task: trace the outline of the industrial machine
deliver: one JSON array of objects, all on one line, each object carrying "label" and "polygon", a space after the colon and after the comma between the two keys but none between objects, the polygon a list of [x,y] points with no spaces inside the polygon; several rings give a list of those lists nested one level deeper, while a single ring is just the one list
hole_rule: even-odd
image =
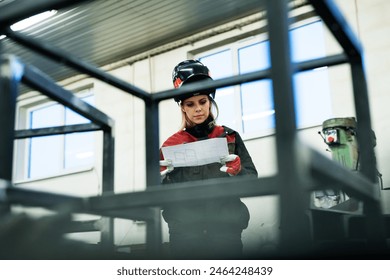
[{"label": "industrial machine", "polygon": [[[324,121],[322,125],[322,133],[319,132],[329,149],[327,149],[332,155],[332,159],[338,162],[345,167],[356,172],[359,168],[359,155],[358,144],[356,138],[356,119],[353,117],[347,117],[345,118],[333,118]],[[348,200],[349,200],[349,195],[339,190],[327,189],[326,190],[316,191],[314,193],[314,206],[320,208],[330,208]]]}]

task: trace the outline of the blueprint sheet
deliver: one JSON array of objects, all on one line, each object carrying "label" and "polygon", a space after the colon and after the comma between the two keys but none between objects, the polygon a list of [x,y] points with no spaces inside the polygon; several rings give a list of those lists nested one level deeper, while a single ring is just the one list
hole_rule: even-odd
[{"label": "blueprint sheet", "polygon": [[220,158],[229,154],[228,149],[227,140],[224,136],[223,138],[216,138],[172,146],[162,148],[164,159],[168,159],[172,161],[173,166],[177,167],[196,166],[203,165],[215,162],[220,162]]}]

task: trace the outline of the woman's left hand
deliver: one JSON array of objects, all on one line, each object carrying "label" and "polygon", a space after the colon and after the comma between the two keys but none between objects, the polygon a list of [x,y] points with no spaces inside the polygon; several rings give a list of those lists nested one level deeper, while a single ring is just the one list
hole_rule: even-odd
[{"label": "woman's left hand", "polygon": [[227,156],[221,158],[221,162],[223,165],[220,169],[220,171],[228,173],[230,176],[234,176],[238,174],[241,170],[241,161],[239,156],[234,154],[231,154]]}]

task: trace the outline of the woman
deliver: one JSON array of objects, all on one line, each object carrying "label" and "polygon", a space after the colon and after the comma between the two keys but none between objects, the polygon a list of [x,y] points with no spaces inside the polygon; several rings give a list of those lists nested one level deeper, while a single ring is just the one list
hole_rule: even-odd
[{"label": "woman", "polygon": [[[163,217],[168,224],[170,236],[170,248],[174,258],[200,258],[204,259],[219,258],[240,258],[242,251],[241,232],[247,227],[249,219],[249,213],[245,204],[237,197],[210,200],[201,200],[190,203],[180,203],[163,208]],[[219,137],[226,137],[228,145],[229,154],[219,162],[199,166],[183,167],[173,167],[169,160],[164,160],[162,151],[160,151],[161,164],[162,184],[176,183],[197,180],[235,176],[249,175],[257,177],[257,171],[247,150],[239,134],[230,128],[216,124],[216,118],[212,111],[213,107],[218,113],[218,108],[214,99],[216,90],[209,91],[175,97],[175,101],[179,104],[182,115],[182,122],[181,129],[170,137],[163,143],[162,147],[177,145]],[[209,74],[209,69],[200,62],[195,60],[187,60],[178,64],[173,71],[173,83],[175,88],[197,81],[212,79]]]}]

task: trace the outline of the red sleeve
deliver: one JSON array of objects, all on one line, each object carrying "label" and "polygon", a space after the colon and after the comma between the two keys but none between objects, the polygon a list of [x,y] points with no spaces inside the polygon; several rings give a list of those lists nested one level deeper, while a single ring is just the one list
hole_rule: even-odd
[{"label": "red sleeve", "polygon": [[[183,144],[193,142],[198,140],[195,137],[184,131],[179,131],[171,136],[163,143],[162,147],[166,147],[171,146]],[[161,148],[160,150],[160,159],[162,160],[164,159],[163,154]]]},{"label": "red sleeve", "polygon": [[198,140],[193,136],[185,131],[180,131],[174,134],[170,137],[163,143],[162,147],[172,146],[182,144],[193,142]]}]

